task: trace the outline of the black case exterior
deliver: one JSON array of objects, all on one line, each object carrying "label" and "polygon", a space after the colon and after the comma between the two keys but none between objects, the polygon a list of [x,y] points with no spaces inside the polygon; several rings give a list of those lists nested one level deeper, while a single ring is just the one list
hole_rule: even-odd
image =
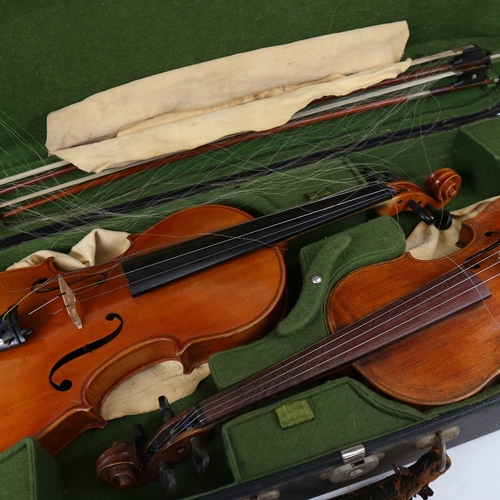
[{"label": "black case exterior", "polygon": [[[335,483],[321,476],[335,468],[345,464],[341,453],[334,453],[313,461],[239,485],[230,487],[222,491],[197,497],[204,500],[237,500],[254,499],[307,500],[333,491],[337,489],[393,470],[393,465],[406,465],[416,462],[428,448],[427,443],[437,444],[437,434],[440,432],[453,439],[445,440],[446,450],[498,430],[500,418],[500,395],[496,395],[481,402],[459,409],[404,430],[364,443],[358,443],[364,447],[366,457],[383,454],[378,466],[365,474],[358,476],[357,480]],[[452,451],[450,455],[453,460]]]}]

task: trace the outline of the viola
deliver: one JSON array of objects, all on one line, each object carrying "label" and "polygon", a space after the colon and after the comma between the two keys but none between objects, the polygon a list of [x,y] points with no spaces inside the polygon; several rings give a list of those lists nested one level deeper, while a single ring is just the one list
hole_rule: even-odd
[{"label": "viola", "polygon": [[450,217],[441,207],[457,193],[460,180],[452,171],[440,171],[427,180],[434,196],[406,181],[384,182],[377,180],[360,187],[297,207],[254,219],[238,209],[214,205],[199,206],[176,213],[140,235],[130,236],[130,249],[114,261],[70,272],[62,272],[50,258],[38,266],[0,272],[0,309],[6,312],[0,316],[0,354],[3,378],[0,394],[4,410],[0,424],[0,452],[26,436],[35,436],[49,452],[55,454],[74,438],[91,427],[101,427],[106,423],[101,414],[102,402],[115,386],[135,373],[161,361],[172,359],[180,361],[187,372],[208,359],[211,354],[258,338],[273,329],[282,316],[284,307],[285,269],[280,243],[306,231],[361,210],[376,206],[379,213],[396,213],[413,207],[433,224],[447,226]]},{"label": "viola", "polygon": [[431,407],[462,400],[476,393],[494,381],[500,372],[500,217],[500,200],[496,200],[473,219],[463,223],[456,252],[449,256],[430,261],[418,261],[408,253],[394,260],[362,268],[347,275],[330,292],[325,313],[332,335],[199,403],[191,409],[177,416],[165,415],[165,423],[140,448],[131,443],[117,442],[97,460],[97,473],[101,481],[116,488],[127,488],[146,483],[160,476],[168,494],[176,488],[171,465],[192,452],[199,471],[205,470],[209,462],[203,443],[207,441],[215,425],[289,389],[349,367],[358,371],[371,384],[393,398],[420,407]]}]

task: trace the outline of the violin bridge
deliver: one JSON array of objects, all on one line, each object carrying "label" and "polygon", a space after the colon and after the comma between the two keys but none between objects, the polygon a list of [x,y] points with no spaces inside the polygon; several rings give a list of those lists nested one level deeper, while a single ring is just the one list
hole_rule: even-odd
[{"label": "violin bridge", "polygon": [[80,329],[82,328],[82,321],[78,314],[76,307],[76,298],[73,292],[62,276],[58,274],[58,282],[61,293],[62,298],[66,309],[71,319],[77,328]]}]

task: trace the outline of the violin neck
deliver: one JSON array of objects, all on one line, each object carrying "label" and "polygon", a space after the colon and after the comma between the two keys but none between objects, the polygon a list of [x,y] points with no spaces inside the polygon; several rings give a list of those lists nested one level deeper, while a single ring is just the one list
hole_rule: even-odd
[{"label": "violin neck", "polygon": [[463,268],[457,268],[398,300],[394,302],[286,359],[229,388],[197,405],[197,420],[204,426],[222,421],[287,390],[326,375],[337,369],[443,319],[475,303],[483,300],[491,295],[487,286],[472,272]]},{"label": "violin neck", "polygon": [[382,182],[375,182],[297,207],[260,217],[244,223],[229,227],[214,234],[207,234],[146,254],[125,259],[121,264],[133,297],[208,268],[267,246],[281,242],[341,218],[366,210],[392,198],[393,194],[390,188]]}]

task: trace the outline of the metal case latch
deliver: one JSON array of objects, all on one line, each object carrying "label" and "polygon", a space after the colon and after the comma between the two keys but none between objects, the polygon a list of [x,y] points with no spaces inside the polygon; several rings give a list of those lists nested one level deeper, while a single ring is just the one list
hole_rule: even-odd
[{"label": "metal case latch", "polygon": [[383,454],[379,454],[367,456],[363,445],[358,445],[342,451],[341,453],[344,464],[331,469],[321,476],[323,479],[327,479],[333,482],[342,482],[352,480],[367,473],[375,468],[379,464],[379,460],[383,457]]}]

